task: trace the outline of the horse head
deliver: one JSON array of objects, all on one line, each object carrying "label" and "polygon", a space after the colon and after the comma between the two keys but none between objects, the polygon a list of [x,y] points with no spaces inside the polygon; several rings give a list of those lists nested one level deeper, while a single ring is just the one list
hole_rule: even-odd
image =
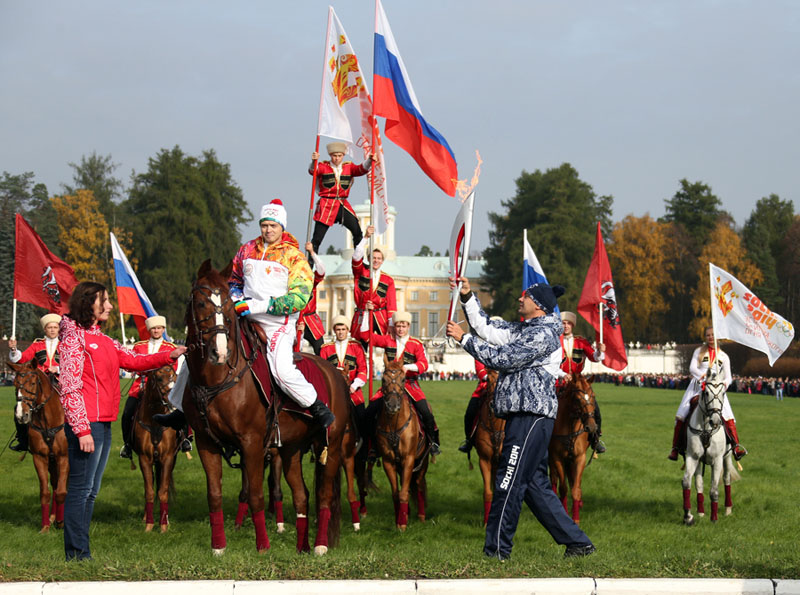
[{"label": "horse head", "polygon": [[171,365],[166,365],[147,374],[147,381],[145,385],[145,391],[148,397],[156,397],[151,399],[151,406],[163,406],[172,409],[168,401],[168,397],[170,390],[174,387],[177,376],[176,372]]},{"label": "horse head", "polygon": [[699,402],[699,406],[704,417],[708,418],[711,424],[715,426],[720,425],[722,421],[721,413],[726,389],[723,373],[721,369],[721,365],[716,362],[711,365],[707,371],[703,390]]},{"label": "horse head", "polygon": [[593,433],[597,431],[597,423],[595,418],[596,400],[591,384],[591,379],[583,376],[579,373],[574,373],[565,388],[572,399],[571,402],[575,410],[575,416],[580,419],[585,431],[589,433]]},{"label": "horse head", "polygon": [[193,283],[187,308],[186,323],[188,328],[187,345],[190,350],[200,349],[201,358],[214,365],[227,364],[235,345],[236,316],[227,281],[232,269],[232,262],[221,272],[216,271],[210,264],[210,260],[205,260],[197,272],[197,280]]},{"label": "horse head", "polygon": [[384,371],[382,377],[382,393],[384,401],[384,408],[388,414],[393,415],[397,414],[401,407],[402,401],[405,391],[405,373],[402,360],[390,360],[384,353]]},{"label": "horse head", "polygon": [[7,363],[15,373],[14,385],[16,390],[16,398],[15,417],[18,423],[27,425],[31,422],[33,415],[43,408],[46,402],[45,389],[50,383],[46,375],[37,365],[36,360],[32,360],[21,364]]},{"label": "horse head", "polygon": [[487,375],[486,384],[484,390],[485,395],[490,398],[494,396],[499,375],[498,371],[487,368]]}]

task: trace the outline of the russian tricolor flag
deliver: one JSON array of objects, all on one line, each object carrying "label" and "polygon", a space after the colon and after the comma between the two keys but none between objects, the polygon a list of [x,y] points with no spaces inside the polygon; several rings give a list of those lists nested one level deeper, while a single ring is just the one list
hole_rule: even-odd
[{"label": "russian tricolor flag", "polygon": [[145,323],[146,318],[157,315],[149,299],[140,284],[127,258],[121,248],[114,234],[110,234],[117,289],[117,295],[120,313],[132,315],[142,340],[148,339],[150,335],[146,328]]},{"label": "russian tricolor flag", "polygon": [[385,133],[387,137],[410,154],[426,174],[448,195],[455,196],[457,179],[457,165],[453,152],[442,135],[425,121],[381,3],[376,0],[376,28],[374,48],[373,88],[374,114],[386,118]]},{"label": "russian tricolor flag", "polygon": [[[547,283],[549,284],[541,266],[534,252],[527,239],[527,230],[524,230],[523,244],[523,292],[529,287],[536,283]],[[557,304],[553,312],[560,313]]]}]

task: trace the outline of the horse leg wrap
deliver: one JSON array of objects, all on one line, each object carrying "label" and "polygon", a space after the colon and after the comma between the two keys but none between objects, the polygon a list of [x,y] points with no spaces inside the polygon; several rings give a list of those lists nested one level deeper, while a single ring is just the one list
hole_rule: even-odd
[{"label": "horse leg wrap", "polygon": [[154,524],[154,502],[145,502],[145,520],[146,524],[150,525]]},{"label": "horse leg wrap", "polygon": [[718,502],[712,500],[711,505],[711,521],[717,521],[718,519]]},{"label": "horse leg wrap", "polygon": [[418,517],[423,520],[426,516],[425,499],[423,494],[420,490],[417,493],[417,505]]},{"label": "horse leg wrap", "polygon": [[572,517],[573,521],[578,522],[580,517],[580,509],[583,505],[582,500],[574,500],[572,504]]},{"label": "horse leg wrap", "polygon": [[160,526],[165,526],[169,524],[168,518],[169,508],[169,502],[160,502]]},{"label": "horse leg wrap", "polygon": [[45,503],[41,508],[41,527],[49,527],[51,523],[50,522],[50,512],[51,508],[49,503]]},{"label": "horse leg wrap", "polygon": [[367,512],[366,498],[367,497],[363,496],[360,499],[360,503],[359,512],[361,516],[366,516]]},{"label": "horse leg wrap", "polygon": [[697,511],[700,515],[705,513],[704,506],[704,494],[700,492],[700,493],[697,494]]},{"label": "horse leg wrap", "polygon": [[235,523],[235,527],[240,528],[248,514],[249,507],[247,502],[239,502],[237,512]]},{"label": "horse leg wrap", "polygon": [[320,546],[328,546],[328,527],[331,515],[331,512],[329,508],[320,508],[317,524],[317,533],[315,543],[315,547]]},{"label": "horse leg wrap", "polygon": [[212,549],[217,550],[224,550],[226,547],[226,539],[224,527],[224,516],[222,511],[217,511],[215,512],[210,512],[210,521],[212,533],[211,541]]},{"label": "horse leg wrap", "polygon": [[397,524],[400,526],[407,526],[408,524],[409,506],[408,502],[400,502],[397,515]]},{"label": "horse leg wrap", "polygon": [[281,501],[274,502],[274,507],[275,519],[276,523],[284,523],[283,502]]},{"label": "horse leg wrap", "polygon": [[564,497],[560,499],[565,512],[568,512],[568,500],[566,495],[565,497]]},{"label": "horse leg wrap", "polygon": [[63,523],[64,519],[64,504],[63,502],[55,505],[55,513],[56,517],[55,519],[57,523]]},{"label": "horse leg wrap", "polygon": [[311,551],[308,539],[308,518],[304,516],[298,516],[296,520],[297,542],[297,552],[299,553]]},{"label": "horse leg wrap", "polygon": [[683,490],[683,498],[684,510],[687,511],[691,509],[691,490],[692,489],[688,488]]},{"label": "horse leg wrap", "polygon": [[359,511],[359,501],[354,501],[350,502],[351,512],[351,522],[355,524],[360,522]]},{"label": "horse leg wrap", "polygon": [[732,507],[731,485],[726,485],[724,486],[725,496],[725,501],[724,503],[725,507]]},{"label": "horse leg wrap", "polygon": [[252,518],[255,527],[256,537],[256,547],[259,552],[268,550],[270,548],[270,544],[265,523],[265,515],[263,510],[253,513]]},{"label": "horse leg wrap", "polygon": [[488,522],[489,515],[491,507],[491,501],[485,501],[484,504],[484,516],[483,523],[485,526]]}]

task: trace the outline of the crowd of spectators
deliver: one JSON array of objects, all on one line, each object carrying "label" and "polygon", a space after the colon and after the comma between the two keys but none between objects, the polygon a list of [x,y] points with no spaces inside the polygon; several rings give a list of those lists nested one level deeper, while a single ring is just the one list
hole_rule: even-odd
[{"label": "crowd of spectators", "polygon": [[[772,395],[779,399],[785,397],[800,397],[800,378],[787,378],[739,376],[734,375],[733,380],[727,392],[734,392],[752,394]],[[634,374],[604,373],[595,375],[595,382],[610,383],[618,385],[685,390],[689,383],[690,375],[660,374]]]}]

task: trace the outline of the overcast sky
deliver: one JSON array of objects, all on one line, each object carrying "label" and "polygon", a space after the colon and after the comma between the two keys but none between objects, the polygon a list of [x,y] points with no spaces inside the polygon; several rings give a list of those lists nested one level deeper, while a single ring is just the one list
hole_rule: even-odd
[{"label": "overcast sky", "polygon": [[[759,198],[775,193],[800,207],[800,118],[800,2],[789,0],[552,0],[548,1],[384,0],[384,7],[426,119],[447,139],[457,158],[460,178],[471,177],[478,149],[484,161],[476,196],[473,249],[488,246],[487,212],[502,211],[501,201],[512,198],[519,173],[571,163],[596,193],[613,195],[615,222],[628,214],[661,216],[681,177],[709,184],[741,227]],[[0,0],[0,170],[15,174],[31,170],[53,195],[73,179],[69,164],[95,151],[121,164],[116,173],[128,186],[131,171],[143,172],[157,151],[177,145],[192,156],[211,148],[227,164],[256,216],[262,203],[279,196],[289,208],[289,230],[304,238],[310,190],[306,169],[315,140],[328,3],[319,0],[267,1],[137,0],[133,2]],[[423,244],[445,252],[458,201],[443,194],[404,152],[389,142],[386,155],[390,204],[398,210],[398,252],[411,255]],[[333,4],[367,75],[371,79],[374,2],[363,0]],[[366,180],[358,179],[350,199],[355,204],[368,198]],[[330,231],[324,243],[342,245],[345,231]],[[241,230],[246,238],[258,234],[255,221]]]}]

